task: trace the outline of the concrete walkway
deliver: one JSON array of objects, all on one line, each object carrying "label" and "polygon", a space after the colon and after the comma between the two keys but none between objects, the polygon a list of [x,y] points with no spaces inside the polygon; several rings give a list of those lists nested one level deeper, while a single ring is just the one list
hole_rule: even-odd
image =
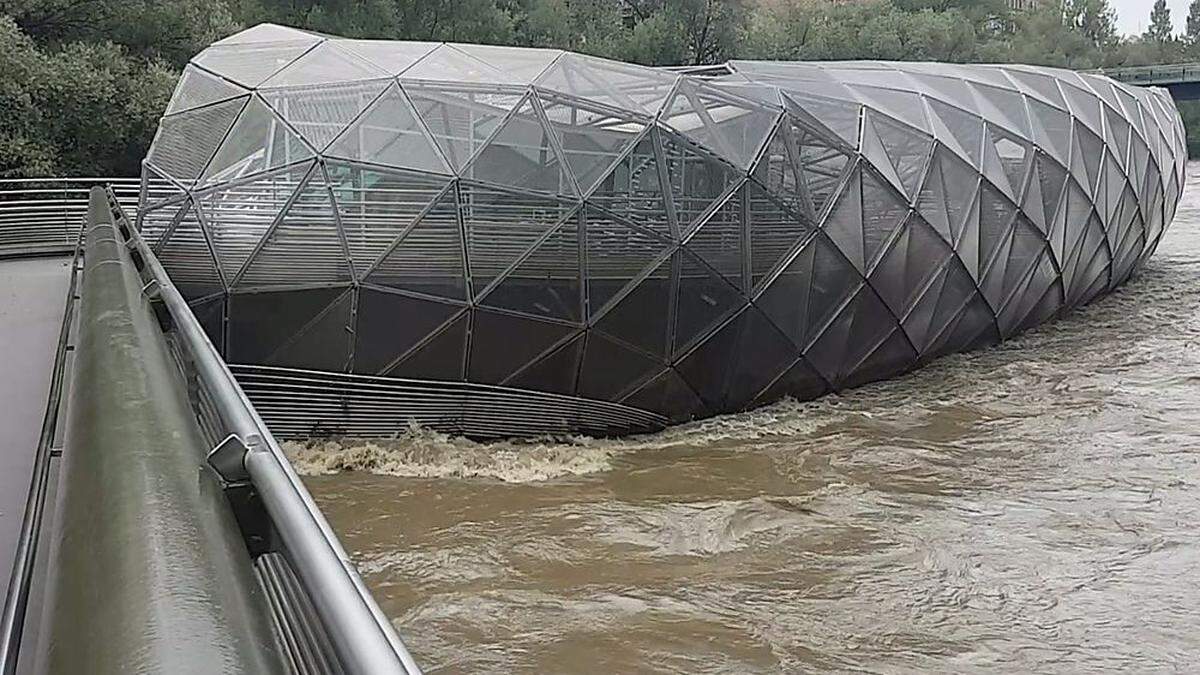
[{"label": "concrete walkway", "polygon": [[70,258],[65,258],[0,260],[0,598],[8,586],[16,543],[19,533],[36,450],[48,396],[52,369],[70,277]]}]

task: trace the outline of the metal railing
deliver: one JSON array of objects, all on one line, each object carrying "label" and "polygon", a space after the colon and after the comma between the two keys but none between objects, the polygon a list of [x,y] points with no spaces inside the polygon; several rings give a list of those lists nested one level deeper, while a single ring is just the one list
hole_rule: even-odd
[{"label": "metal railing", "polygon": [[1107,69],[1099,69],[1091,72],[1104,75],[1122,83],[1138,85],[1158,85],[1162,86],[1192,82],[1200,82],[1200,63],[1177,63]]},{"label": "metal railing", "polygon": [[212,419],[204,420],[221,441],[209,456],[209,463],[229,482],[248,481],[256,490],[283,544],[284,552],[308,594],[347,673],[417,673],[421,672],[363,583],[351,561],[269,429],[265,425],[155,255],[127,216],[115,190],[108,196],[120,230],[141,262],[142,274],[148,290],[164,308],[179,347],[194,372],[195,381]]},{"label": "metal railing", "polygon": [[[123,208],[134,211],[138,205],[141,178],[72,177],[0,179],[0,255],[26,252],[35,253],[57,250],[65,254],[73,250],[87,211],[89,190],[95,186],[107,186]],[[162,199],[178,192],[169,182],[156,180],[147,183],[148,199]]]}]

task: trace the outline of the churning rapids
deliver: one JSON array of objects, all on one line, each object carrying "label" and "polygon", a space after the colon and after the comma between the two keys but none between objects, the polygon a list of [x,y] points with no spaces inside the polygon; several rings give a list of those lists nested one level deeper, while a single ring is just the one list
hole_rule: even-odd
[{"label": "churning rapids", "polygon": [[1031,671],[1185,670],[1200,661],[1200,214],[1200,164],[1193,164],[1176,221],[1147,267],[1124,288],[1064,318],[990,350],[946,358],[907,376],[808,403],[783,402],[757,411],[694,423],[653,436],[615,441],[480,445],[417,431],[395,441],[356,447],[291,447],[308,484],[418,660],[431,672],[578,672]]}]

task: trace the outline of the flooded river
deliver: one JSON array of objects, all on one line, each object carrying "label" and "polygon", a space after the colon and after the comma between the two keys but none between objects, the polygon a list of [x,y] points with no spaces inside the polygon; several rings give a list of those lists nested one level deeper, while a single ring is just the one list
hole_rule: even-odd
[{"label": "flooded river", "polygon": [[947,358],[908,376],[808,403],[787,402],[624,441],[481,445],[419,431],[389,445],[303,450],[297,460],[313,492],[417,659],[430,672],[594,672],[733,673],[862,670],[880,672],[1189,670],[1200,660],[1200,187],[1200,164],[1190,164],[1189,185],[1175,222],[1147,269],[1123,289],[1066,318],[987,351]]}]

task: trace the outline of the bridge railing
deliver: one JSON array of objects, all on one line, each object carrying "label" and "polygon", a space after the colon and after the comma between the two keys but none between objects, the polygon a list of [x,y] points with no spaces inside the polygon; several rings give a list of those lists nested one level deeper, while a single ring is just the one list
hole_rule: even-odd
[{"label": "bridge railing", "polygon": [[[310,610],[314,612],[338,658],[342,672],[416,675],[420,670],[360,578],[352,562],[280,447],[149,246],[136,230],[115,193],[109,193],[109,204],[114,212],[118,230],[132,253],[148,294],[161,309],[160,321],[169,333],[175,354],[184,372],[202,430],[214,446],[207,460],[232,491],[251,486],[269,521],[271,531],[254,538],[264,550],[256,551],[255,570],[276,605],[292,603],[293,608],[278,610],[291,623],[303,623]],[[328,672],[331,666],[311,649],[288,645],[294,668],[300,672]],[[296,593],[286,588],[299,583],[307,599],[297,602],[286,599]],[[282,543],[277,548],[265,542],[276,538]]]},{"label": "bridge railing", "polygon": [[1163,85],[1200,80],[1200,65],[1193,63],[1179,63],[1175,64],[1164,64],[1106,69],[1099,69],[1093,72],[1107,76],[1122,83],[1140,85]]},{"label": "bridge railing", "polygon": [[[0,253],[22,252],[41,253],[52,249],[67,253],[74,249],[81,225],[87,212],[89,191],[93,186],[109,186],[122,207],[132,212],[137,208],[140,186],[140,178],[74,177],[50,177],[46,178],[12,178],[0,179]],[[175,192],[164,180],[148,183],[148,192],[168,194]]]}]

